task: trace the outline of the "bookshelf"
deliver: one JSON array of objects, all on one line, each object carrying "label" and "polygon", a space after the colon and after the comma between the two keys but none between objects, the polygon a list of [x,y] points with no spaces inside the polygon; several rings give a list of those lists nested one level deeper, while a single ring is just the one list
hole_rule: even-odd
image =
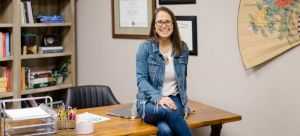
[{"label": "bookshelf", "polygon": [[[75,62],[76,57],[75,36],[75,0],[25,0],[30,1],[30,5],[32,9],[32,16],[34,23],[24,21],[24,14],[25,16],[25,21],[27,16],[24,11],[24,0],[1,0],[0,7],[0,32],[9,32],[10,36],[10,55],[4,56],[0,56],[0,66],[5,67],[10,67],[11,71],[10,78],[10,89],[5,92],[0,92],[0,99],[13,98],[20,98],[24,95],[52,92],[63,89],[66,89],[76,85],[76,73]],[[68,70],[70,71],[69,75],[64,78],[64,82],[49,86],[36,88],[24,87],[24,82],[22,81],[24,73],[22,71],[23,67],[30,68],[30,72],[47,71],[55,69],[68,61]],[[46,35],[54,35],[58,37],[58,46],[62,46],[63,50],[64,51],[51,53],[41,53],[39,52],[31,54],[22,53],[24,50],[22,44],[22,34],[30,32],[35,35],[35,41],[37,49],[42,46]],[[51,15],[58,15],[63,17],[63,22],[55,23],[51,22],[43,23],[38,23],[35,17],[42,16],[48,16]],[[12,107],[20,107],[20,103],[15,103]],[[25,78],[29,80],[28,77]]]}]

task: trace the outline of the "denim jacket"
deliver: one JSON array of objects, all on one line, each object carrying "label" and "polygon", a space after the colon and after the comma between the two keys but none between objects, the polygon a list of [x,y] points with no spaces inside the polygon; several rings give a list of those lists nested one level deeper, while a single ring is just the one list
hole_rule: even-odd
[{"label": "denim jacket", "polygon": [[[138,91],[136,97],[135,106],[134,104],[133,112],[134,116],[139,116],[144,118],[145,114],[139,115],[134,110],[141,107],[143,112],[145,109],[145,105],[147,102],[151,102],[155,104],[157,109],[159,100],[163,97],[162,93],[161,93],[164,80],[165,72],[165,68],[164,59],[162,55],[159,50],[159,45],[154,43],[150,41],[145,41],[140,44],[138,51],[136,55],[136,71]],[[187,87],[186,85],[187,67],[189,55],[189,51],[187,46],[184,42],[184,51],[179,58],[174,57],[173,62],[174,60],[174,66],[176,78],[176,81],[178,85],[178,89],[181,100],[184,107],[185,117],[191,111],[187,105],[188,99],[186,91]]]}]

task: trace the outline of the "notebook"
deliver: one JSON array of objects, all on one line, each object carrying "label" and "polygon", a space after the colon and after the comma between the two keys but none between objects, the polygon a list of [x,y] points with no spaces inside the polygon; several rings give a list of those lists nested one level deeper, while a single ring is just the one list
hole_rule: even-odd
[{"label": "notebook", "polygon": [[130,105],[123,106],[121,107],[107,112],[108,115],[116,116],[129,119],[132,118],[132,114],[131,109],[133,105],[134,104],[128,104]]}]

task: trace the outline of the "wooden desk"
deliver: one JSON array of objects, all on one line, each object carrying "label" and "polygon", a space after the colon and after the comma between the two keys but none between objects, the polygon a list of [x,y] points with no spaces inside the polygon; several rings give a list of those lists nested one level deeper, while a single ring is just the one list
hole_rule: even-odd
[{"label": "wooden desk", "polygon": [[[118,117],[110,116],[105,113],[108,111],[120,107],[127,104],[121,104],[123,105],[118,105],[99,107],[95,108],[81,109],[76,112],[79,113],[88,112],[111,118],[111,120],[94,124],[94,133],[88,136],[107,136],[116,135],[120,136],[146,135],[156,134],[157,130],[155,126],[144,123],[141,119],[125,119]],[[230,122],[237,121],[241,120],[241,116],[230,112],[226,111],[210,106],[200,103],[191,100],[189,105],[196,111],[188,117],[187,122],[190,128],[197,128],[207,126],[211,126],[212,130],[210,136],[220,136],[221,128],[222,128],[222,124]],[[57,135],[76,135],[75,130],[59,130]]]}]

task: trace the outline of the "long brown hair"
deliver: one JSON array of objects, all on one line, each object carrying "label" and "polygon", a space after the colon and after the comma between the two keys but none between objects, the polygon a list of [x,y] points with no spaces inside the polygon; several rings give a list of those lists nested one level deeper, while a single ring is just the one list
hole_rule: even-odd
[{"label": "long brown hair", "polygon": [[165,11],[166,12],[171,16],[173,23],[173,33],[171,35],[171,39],[173,50],[174,55],[175,53],[175,57],[179,57],[183,52],[184,51],[183,42],[181,40],[178,28],[177,22],[175,16],[172,11],[168,8],[164,7],[160,7],[156,9],[153,15],[151,25],[150,31],[149,38],[148,40],[158,44],[159,42],[159,36],[156,34],[155,29],[155,22],[157,14],[161,11]]}]

